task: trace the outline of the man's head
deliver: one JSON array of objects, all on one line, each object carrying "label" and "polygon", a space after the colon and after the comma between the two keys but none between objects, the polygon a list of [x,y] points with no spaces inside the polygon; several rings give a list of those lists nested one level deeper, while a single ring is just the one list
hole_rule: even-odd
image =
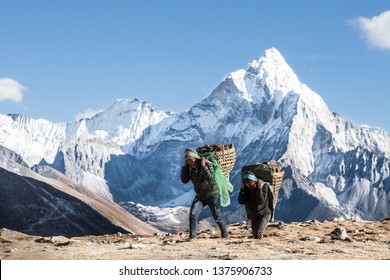
[{"label": "man's head", "polygon": [[246,186],[250,188],[254,188],[256,185],[258,181],[258,178],[251,172],[249,172],[244,175],[244,182]]},{"label": "man's head", "polygon": [[195,164],[196,159],[198,159],[200,158],[195,148],[192,148],[190,147],[185,150],[185,159],[187,163],[191,166],[194,166]]}]

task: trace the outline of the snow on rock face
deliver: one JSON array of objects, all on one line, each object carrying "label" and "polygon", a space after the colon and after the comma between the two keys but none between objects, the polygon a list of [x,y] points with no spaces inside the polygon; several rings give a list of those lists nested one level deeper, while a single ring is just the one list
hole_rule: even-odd
[{"label": "snow on rock face", "polygon": [[139,203],[129,202],[124,203],[120,203],[120,205],[142,221],[144,221],[158,226],[161,230],[170,232],[171,231],[176,232],[178,229],[183,231],[189,228],[188,221],[188,216],[190,211],[189,207],[180,206],[176,207],[168,207],[164,208],[149,206],[145,206]]},{"label": "snow on rock face", "polygon": [[9,148],[17,153],[31,166],[39,162],[44,159],[50,162],[54,160],[59,145],[65,137],[65,124],[55,124],[42,119],[35,120],[31,118],[20,115],[10,115],[6,116],[0,114],[0,145]]},{"label": "snow on rock face", "polygon": [[[265,85],[267,89],[266,93],[273,94],[281,92],[283,97],[290,91],[299,92],[302,85],[299,81],[296,75],[287,63],[279,51],[274,48],[272,48],[265,51],[265,56],[259,58],[257,61],[255,60],[250,64],[247,73],[248,73],[246,78],[248,85]],[[256,87],[249,87],[253,93],[254,91],[255,93]]]},{"label": "snow on rock face", "polygon": [[0,116],[0,144],[18,153],[31,166],[39,163],[51,166],[64,173],[72,179],[92,190],[111,200],[112,196],[104,179],[104,166],[110,159],[110,155],[123,154],[120,145],[125,146],[133,142],[141,136],[143,130],[161,121],[171,115],[155,108],[150,104],[137,99],[129,100],[118,99],[111,107],[89,119],[84,119],[72,123],[54,124],[42,119],[36,120],[20,115]]},{"label": "snow on rock face", "polygon": [[64,167],[61,171],[71,179],[79,183],[87,188],[112,201],[112,195],[104,178],[106,163],[110,161],[112,155],[119,155],[124,154],[117,144],[111,141],[92,136],[86,133],[84,133],[76,139],[72,139],[63,144],[59,147],[58,160],[51,166],[59,170],[59,166]]},{"label": "snow on rock face", "polygon": [[88,119],[83,119],[75,123],[69,124],[67,131],[69,137],[77,136],[86,132],[90,134],[95,135],[102,138],[109,139],[121,146],[131,143],[138,139],[141,135],[144,129],[161,121],[169,116],[167,113],[157,109],[149,103],[143,102],[137,99],[128,100],[119,99],[113,104],[107,110],[103,111]]}]

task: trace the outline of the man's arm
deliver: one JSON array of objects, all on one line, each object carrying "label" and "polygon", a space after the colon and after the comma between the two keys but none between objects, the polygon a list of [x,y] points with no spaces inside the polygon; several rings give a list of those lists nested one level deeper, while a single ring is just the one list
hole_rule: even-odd
[{"label": "man's arm", "polygon": [[214,175],[214,169],[212,164],[208,162],[205,162],[208,160],[204,157],[202,157],[201,160],[201,174],[207,179],[205,180],[211,181],[213,179]]},{"label": "man's arm", "polygon": [[181,179],[182,183],[186,184],[187,183],[189,182],[191,177],[190,174],[190,167],[185,163],[183,167],[182,165],[181,174]]},{"label": "man's arm", "polygon": [[240,190],[238,198],[238,202],[241,204],[245,204],[246,200],[245,191],[245,186],[243,181],[242,180],[242,185]]},{"label": "man's arm", "polygon": [[267,195],[267,188],[263,186],[266,184],[260,179],[259,179],[257,183],[257,187],[259,191],[257,197],[256,196],[256,201],[258,205],[263,205],[265,203],[266,199],[264,195]]}]

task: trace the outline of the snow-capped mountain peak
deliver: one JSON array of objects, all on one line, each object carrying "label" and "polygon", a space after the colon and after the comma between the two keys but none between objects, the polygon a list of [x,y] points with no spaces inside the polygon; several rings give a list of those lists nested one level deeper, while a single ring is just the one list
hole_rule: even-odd
[{"label": "snow-capped mountain peak", "polygon": [[289,92],[293,91],[297,93],[301,93],[303,85],[300,83],[298,78],[279,51],[273,47],[265,51],[265,55],[249,63],[246,69],[241,69],[228,74],[225,81],[231,80],[238,90],[238,93],[242,98],[254,103],[261,104],[262,102],[277,98],[276,103],[285,97]]},{"label": "snow-capped mountain peak", "polygon": [[298,78],[294,72],[291,68],[287,63],[284,58],[278,50],[274,48],[271,48],[265,51],[265,55],[261,57],[257,60],[252,61],[249,65],[247,72],[255,74],[265,82],[271,92],[278,90],[280,90],[285,94],[292,90],[297,91],[300,87],[301,83],[299,82]]},{"label": "snow-capped mountain peak", "polygon": [[172,113],[167,113],[158,109],[148,102],[143,102],[138,99],[117,99],[109,108],[101,112],[90,118],[81,120],[68,125],[67,132],[68,137],[75,136],[77,137],[86,132],[102,138],[111,140],[121,146],[123,146],[133,142],[140,137],[144,129],[159,122],[170,115]]},{"label": "snow-capped mountain peak", "polygon": [[140,101],[139,99],[117,99],[110,107],[90,118],[81,119],[71,123],[64,123],[56,124],[43,119],[33,119],[29,117],[17,114],[7,115],[0,115],[0,144],[20,154],[27,163],[31,166],[37,164],[43,160],[48,163],[53,163],[58,153],[64,145],[70,141],[73,143],[85,138],[101,138],[114,143],[119,146],[124,146],[137,140],[145,129],[172,115],[174,113],[161,111],[149,103]]},{"label": "snow-capped mountain peak", "polygon": [[8,116],[0,114],[0,145],[1,145],[18,153],[30,165],[36,164],[44,158],[49,161],[54,160],[58,146],[65,137],[65,123],[55,124],[43,119],[32,119],[32,118],[17,114],[8,115]]}]

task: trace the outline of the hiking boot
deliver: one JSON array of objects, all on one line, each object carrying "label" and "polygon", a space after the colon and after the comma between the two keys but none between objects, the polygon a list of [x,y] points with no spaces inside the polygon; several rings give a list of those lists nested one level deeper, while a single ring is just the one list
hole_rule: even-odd
[{"label": "hiking boot", "polygon": [[231,239],[230,235],[227,234],[222,236],[220,237],[226,239]]},{"label": "hiking boot", "polygon": [[255,239],[260,239],[258,240],[262,239],[263,235],[262,233],[259,233],[255,235],[254,238]]}]

